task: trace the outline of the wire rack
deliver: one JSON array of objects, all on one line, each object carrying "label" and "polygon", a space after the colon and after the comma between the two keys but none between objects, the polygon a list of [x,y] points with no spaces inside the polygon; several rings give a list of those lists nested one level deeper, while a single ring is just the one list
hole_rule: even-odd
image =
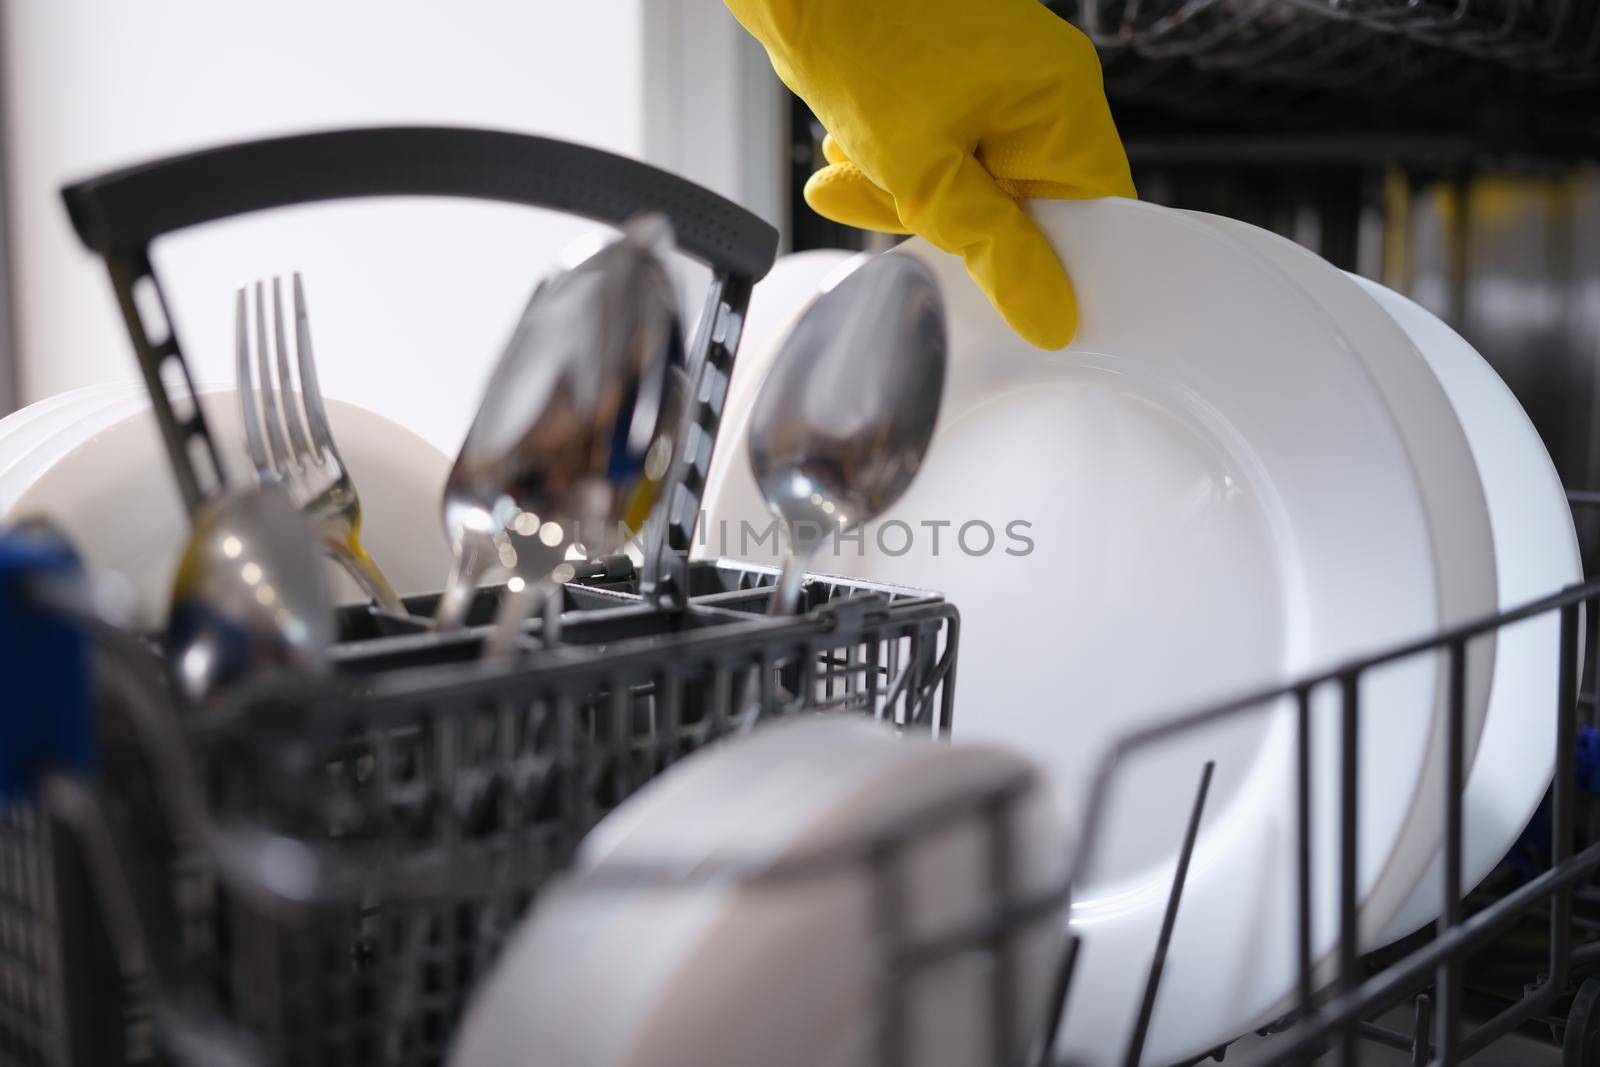
[{"label": "wire rack", "polygon": [[[0,816],[0,1063],[24,1065],[193,1064],[439,1064],[473,985],[533,897],[568,861],[584,830],[665,767],[750,720],[742,695],[755,687],[762,715],[822,711],[879,717],[906,732],[949,733],[960,617],[938,597],[837,579],[812,582],[804,616],[788,621],[759,618],[772,572],[736,566],[674,564],[670,598],[652,593],[649,560],[643,575],[601,566],[568,592],[561,647],[543,648],[542,621],[530,622],[524,658],[503,671],[480,669],[475,636],[441,637],[408,620],[346,612],[332,686],[265,681],[204,720],[180,714],[150,647],[118,630],[99,627],[102,765],[97,775],[49,774],[34,806]],[[1051,1010],[1022,1041],[1005,1023],[1016,1016],[1017,935],[1058,915],[1103,842],[1106,800],[1138,755],[1248,715],[1289,715],[1299,735],[1292,796],[1302,861],[1291,885],[1301,915],[1290,952],[1299,978],[1291,1014],[1262,1026],[1280,1032],[1251,1062],[1285,1064],[1334,1047],[1346,1064],[1358,1063],[1363,1041],[1410,1048],[1419,1062],[1458,1063],[1516,1027],[1555,1019],[1566,1042],[1588,1039],[1600,946],[1575,918],[1600,867],[1600,844],[1577,845],[1575,780],[1580,616],[1589,612],[1589,640],[1600,641],[1598,581],[1498,616],[1239,699],[1179,715],[1123,740],[1100,765],[1077,838],[1071,875],[1044,892],[1018,893],[1005,829],[1014,783],[779,867],[630,870],[620,883],[695,887],[701,879],[792,884],[849,866],[867,873],[879,904],[872,997],[875,1064],[911,1067],[914,1045],[907,1007],[919,983],[950,960],[980,954],[992,960],[989,1067],[1050,1062],[1063,1014]],[[1356,884],[1362,677],[1414,656],[1447,662],[1446,882],[1435,936],[1379,958],[1359,954]],[[1548,863],[1513,886],[1463,907],[1461,876],[1464,680],[1473,638],[1533,617],[1559,618],[1559,679],[1558,724]],[[973,921],[922,939],[902,921],[908,847],[932,831],[969,821],[988,835],[992,894]],[[1142,1063],[1173,931],[1181,928],[1188,863],[1205,828],[1213,767],[1195,766],[1195,804],[1172,819],[1179,860],[1121,1061]],[[1515,925],[1544,928],[1542,958],[1524,967],[1507,1002],[1469,1025],[1463,976],[1473,955]],[[1334,870],[1310,864],[1311,768],[1330,743],[1339,780]],[[137,171],[113,177],[99,206],[111,210],[151,196],[167,204],[160,221],[241,208],[226,197],[192,200]],[[96,211],[92,182],[76,219],[118,263],[140,269],[149,222]],[[246,149],[179,161],[190,182],[215,182],[218,159],[236,164],[253,202],[272,192]],[[1331,962],[1314,959],[1310,901],[1332,885],[1338,897],[1338,938]],[[704,326],[711,364],[726,375],[740,310],[710,307]],[[378,137],[389,174],[416,180],[403,148],[438,138],[414,131]],[[1066,939],[1046,1003],[1071,1004],[1078,941]],[[47,618],[88,618],[67,594],[33,589]],[[1375,1019],[1409,1002],[1411,1030],[1384,1030]],[[327,141],[291,141],[293,152],[322,161]],[[560,183],[561,195],[597,196],[595,183]]]},{"label": "wire rack", "polygon": [[[349,618],[346,682],[318,696],[298,687],[249,693],[218,719],[181,725],[135,664],[150,653],[128,643],[102,664],[109,695],[105,769],[97,785],[56,775],[47,781],[40,810],[9,814],[1,827],[0,1050],[15,1064],[196,1063],[439,1063],[471,986],[541,884],[564,865],[583,829],[672,760],[738,726],[736,695],[759,675],[776,714],[816,708],[870,715],[940,734],[951,724],[955,612],[938,600],[813,581],[810,619],[774,642],[773,622],[756,618],[771,571],[693,568],[698,641],[650,639],[616,590],[579,591],[566,630],[608,653],[562,673],[546,661],[471,681],[450,666],[461,641],[436,642],[408,672],[392,659],[418,655],[411,636],[365,637]],[[1416,1063],[1464,1063],[1510,1032],[1539,1026],[1577,1064],[1600,1057],[1600,840],[1580,835],[1577,754],[1581,708],[1597,705],[1578,685],[1585,615],[1591,665],[1600,641],[1600,581],[1234,700],[1178,715],[1121,740],[1098,766],[1067,879],[1044,890],[1021,891],[1007,826],[1022,783],[1005,781],[861,837],[771,864],[638,867],[569,882],[582,889],[792,886],[854,868],[875,885],[874,1056],[879,1067],[915,1064],[910,1010],[920,985],[951,961],[991,957],[990,1065],[1071,1064],[1048,1056],[1073,997],[1078,940],[1066,941],[1037,1031],[1018,1039],[1017,954],[1023,933],[1058,917],[1104,841],[1108,798],[1140,755],[1250,715],[1290,715],[1299,769],[1284,800],[1298,828],[1297,934],[1285,945],[1299,976],[1293,1009],[1259,1031],[1273,1036],[1243,1059],[1256,1067],[1295,1063],[1331,1050],[1351,1066],[1372,1046],[1408,1049]],[[1445,665],[1444,883],[1432,932],[1370,957],[1359,952],[1357,872],[1363,677],[1419,656]],[[1556,621],[1557,707],[1527,711],[1555,718],[1554,776],[1542,862],[1469,897],[1462,882],[1465,680],[1474,640],[1537,619]],[[991,895],[971,919],[927,937],[904,922],[909,857],[918,841],[961,824],[987,834]],[[1186,876],[1206,819],[1214,766],[1197,765],[1193,807],[1172,821],[1178,859],[1137,1010],[1118,1059],[1129,1067],[1143,1063],[1163,972],[1183,911]],[[1313,771],[1334,748],[1337,847],[1332,870],[1315,865]],[[1537,946],[1501,975],[1501,1001],[1470,1000],[1474,960],[1517,931]],[[1311,901],[1333,886],[1339,901],[1332,959],[1316,958]],[[1411,1026],[1396,1030],[1378,1020],[1409,1004]],[[1600,498],[1574,493],[1575,506],[1595,507]]]},{"label": "wire rack", "polygon": [[1410,135],[1458,135],[1477,141],[1487,150],[1593,157],[1599,132],[1592,91],[1600,82],[1600,11],[1585,0],[1057,0],[1049,6],[1084,30],[1100,49],[1107,89],[1123,129],[1138,134],[1195,134],[1197,120],[1218,132],[1270,131],[1357,134],[1402,131]]},{"label": "wire rack", "polygon": [[[1201,69],[1230,69],[1269,79],[1293,78],[1318,83],[1349,84],[1399,57],[1413,59],[1411,77],[1448,70],[1445,54],[1454,53],[1556,79],[1591,83],[1600,77],[1600,22],[1594,5],[1574,0],[1080,0],[1072,5],[1057,5],[1102,48],[1113,53],[1128,50],[1148,59],[1188,59]],[[1429,53],[1437,53],[1431,62],[1416,63]]]},{"label": "wire rack", "polygon": [[[991,842],[1005,841],[1007,805],[1016,801],[1017,783],[955,801],[918,819],[765,868],[725,859],[696,869],[645,866],[578,877],[570,884],[599,894],[647,886],[691,893],[702,885],[740,883],[752,891],[830,878],[846,866],[873,882],[872,898],[890,903],[878,914],[874,1062],[879,1067],[911,1067],[918,1062],[907,1010],[921,985],[947,964],[983,953],[990,960],[987,1066],[1076,1067],[1053,1052],[1074,995],[1080,940],[1066,940],[1038,1029],[1022,1042],[1007,1026],[1020,1010],[1014,983],[1023,935],[1063,909],[1104,843],[1110,800],[1131,764],[1179,738],[1192,738],[1250,716],[1289,715],[1294,731],[1297,768],[1283,806],[1294,815],[1298,876],[1283,889],[1294,896],[1297,924],[1290,942],[1256,947],[1289,954],[1299,979],[1286,1015],[1261,1021],[1257,1042],[1239,1061],[1253,1067],[1297,1064],[1331,1052],[1342,1067],[1355,1067],[1374,1048],[1405,1050],[1416,1065],[1466,1063],[1514,1031],[1538,1033],[1574,1064],[1600,1062],[1600,889],[1600,838],[1580,834],[1576,744],[1580,707],[1597,708],[1592,691],[1578,692],[1585,631],[1591,668],[1600,645],[1600,579],[1525,605],[1281,685],[1172,717],[1120,740],[1100,763],[1075,840],[1077,846],[1065,884],[1046,892],[1025,892],[1008,864],[1016,846],[989,848],[991,893],[981,914],[932,938],[910,931],[895,903],[905,901],[910,874],[905,859],[925,834],[965,823],[984,827]],[[1430,930],[1375,954],[1360,952],[1358,873],[1362,680],[1390,666],[1420,659],[1444,662],[1446,755],[1441,794],[1444,863],[1438,922]],[[1544,856],[1534,869],[1498,871],[1478,893],[1467,895],[1461,874],[1467,666],[1475,640],[1532,620],[1555,623],[1550,668],[1559,672],[1557,706],[1525,711],[1554,719],[1554,784],[1542,815]],[[1186,922],[1205,921],[1182,911],[1185,882],[1206,818],[1215,765],[1197,765],[1193,806],[1170,827],[1177,854],[1160,932],[1152,944],[1135,1020],[1108,1059],[1132,1067],[1142,1064],[1173,935]],[[1314,777],[1330,747],[1336,772],[1333,869],[1316,867]],[[1535,950],[1498,963],[1500,995],[1484,996],[1473,965],[1510,937],[1531,935]],[[1337,938],[1330,956],[1317,957],[1313,901],[1331,886],[1337,896]],[[1574,493],[1575,508],[1600,508],[1600,495]],[[1408,1027],[1383,1023],[1398,1008],[1409,1008]],[[1208,1054],[1221,1061],[1227,1046]]]}]

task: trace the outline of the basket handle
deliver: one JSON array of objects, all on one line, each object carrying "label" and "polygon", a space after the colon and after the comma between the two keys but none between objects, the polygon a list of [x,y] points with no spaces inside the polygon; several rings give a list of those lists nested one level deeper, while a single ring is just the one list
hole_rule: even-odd
[{"label": "basket handle", "polygon": [[112,172],[64,188],[63,195],[76,232],[88,247],[104,255],[138,255],[158,236],[202,223],[275,207],[353,197],[421,195],[493,200],[556,209],[616,225],[645,210],[667,215],[681,249],[718,271],[756,281],[772,266],[777,232],[757,216],[700,186],[641,162],[582,145],[509,132],[454,128],[400,127],[319,132],[216,147]]},{"label": "basket handle", "polygon": [[193,379],[170,324],[173,319],[151,264],[148,245],[162,234],[250,212],[317,201],[372,196],[425,195],[494,200],[560,210],[616,225],[645,210],[662,213],[671,221],[679,248],[713,268],[714,276],[687,362],[691,405],[667,493],[667,517],[650,532],[645,582],[654,600],[678,599],[682,565],[692,533],[750,289],[769,269],[776,255],[777,231],[757,216],[710,191],[649,165],[589,147],[529,135],[458,128],[397,127],[312,133],[223,146],[122,169],[71,185],[61,191],[79,239],[104,258],[149,391],[181,494],[191,514],[222,491],[226,482],[220,458],[196,399]]}]

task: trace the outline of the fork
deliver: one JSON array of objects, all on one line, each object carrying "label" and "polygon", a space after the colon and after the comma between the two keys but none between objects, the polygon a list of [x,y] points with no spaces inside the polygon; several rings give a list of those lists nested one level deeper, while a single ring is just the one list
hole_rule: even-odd
[{"label": "fork", "polygon": [[[310,519],[325,552],[341,565],[385,614],[408,614],[394,589],[360,543],[361,507],[356,487],[334,443],[316,373],[301,276],[297,271],[292,277],[299,391],[292,380],[285,331],[280,278],[272,278],[276,382],[267,353],[267,325],[263,282],[254,283],[254,344],[252,352],[246,286],[236,292],[237,381],[246,446],[259,482],[284,485],[296,506]],[[252,377],[259,385],[259,403]]]}]

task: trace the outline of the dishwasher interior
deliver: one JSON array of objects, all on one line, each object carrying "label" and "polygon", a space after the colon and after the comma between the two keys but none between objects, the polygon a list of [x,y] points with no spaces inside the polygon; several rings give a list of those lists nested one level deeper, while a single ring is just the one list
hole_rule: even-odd
[{"label": "dishwasher interior", "polygon": [[[1088,34],[1099,47],[1108,94],[1144,200],[1235,217],[1291,237],[1333,263],[1403,292],[1448,322],[1486,357],[1528,410],[1569,489],[1600,487],[1600,427],[1596,372],[1600,359],[1600,5],[1579,0],[1054,0],[1048,6]],[[799,189],[821,162],[821,127],[797,98],[792,103],[790,228],[796,249],[864,246],[876,238],[820,218],[806,208]],[[1597,528],[1583,516],[1586,565]]]}]

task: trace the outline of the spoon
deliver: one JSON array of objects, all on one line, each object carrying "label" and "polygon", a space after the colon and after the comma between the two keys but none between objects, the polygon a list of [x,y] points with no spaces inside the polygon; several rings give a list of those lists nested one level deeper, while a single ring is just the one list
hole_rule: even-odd
[{"label": "spoon", "polygon": [[898,501],[915,477],[930,443],[940,407],[946,371],[947,347],[942,301],[930,270],[911,255],[889,253],[867,261],[816,300],[788,333],[754,401],[748,438],[748,456],[758,486],[784,533],[785,558],[767,614],[780,617],[797,612],[806,564],[828,539],[878,518]]},{"label": "spoon", "polygon": [[177,568],[166,638],[168,657],[180,689],[199,707],[211,702],[225,688],[259,672],[281,669],[316,675],[329,671],[328,650],[335,639],[331,603],[318,544],[305,518],[280,487],[268,485],[237,491],[199,511]]},{"label": "spoon", "polygon": [[683,350],[675,292],[660,254],[671,247],[671,229],[660,216],[645,216],[628,224],[620,238],[542,284],[533,294],[491,377],[482,403],[448,479],[444,499],[444,522],[453,547],[453,566],[435,616],[436,629],[460,627],[483,575],[497,562],[513,571],[486,652],[508,652],[528,611],[570,574],[569,550],[605,555],[641,530],[663,488],[683,398]]}]

